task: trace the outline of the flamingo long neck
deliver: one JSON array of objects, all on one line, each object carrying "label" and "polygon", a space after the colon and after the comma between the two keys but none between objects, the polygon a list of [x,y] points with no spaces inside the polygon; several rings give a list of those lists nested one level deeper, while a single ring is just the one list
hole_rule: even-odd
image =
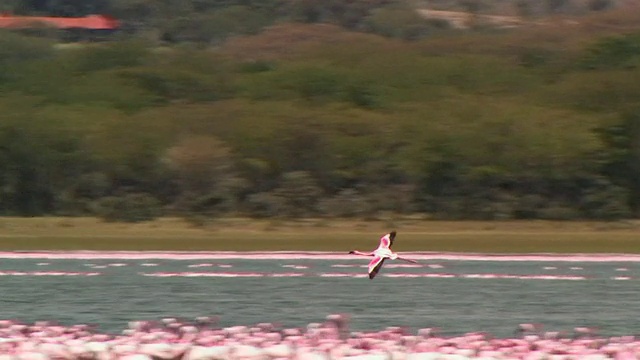
[{"label": "flamingo long neck", "polygon": [[357,251],[353,251],[353,254],[357,255],[366,256],[374,256],[374,253],[372,252],[365,252],[359,251],[355,250]]}]

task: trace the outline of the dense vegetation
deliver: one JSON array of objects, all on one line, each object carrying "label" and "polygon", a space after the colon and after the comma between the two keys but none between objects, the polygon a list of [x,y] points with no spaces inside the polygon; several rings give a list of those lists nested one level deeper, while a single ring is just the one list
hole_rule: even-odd
[{"label": "dense vegetation", "polygon": [[[135,34],[151,41],[160,41],[173,44],[187,42],[210,45],[218,45],[234,35],[256,34],[266,27],[288,22],[317,23],[333,24],[349,30],[367,32],[387,36],[408,39],[417,39],[432,36],[449,27],[449,23],[441,18],[426,20],[417,13],[415,8],[467,12],[473,14],[484,14],[513,16],[528,22],[543,20],[550,16],[580,16],[613,9],[624,9],[635,4],[637,0],[2,0],[0,4],[0,11],[23,15],[70,16],[83,16],[91,14],[103,14],[113,16],[122,22],[123,33]],[[41,28],[31,32],[65,41],[78,39],[75,34],[61,33],[51,29]],[[471,21],[476,28],[488,25],[480,17]],[[628,11],[638,11],[632,7]]]},{"label": "dense vegetation", "polygon": [[551,219],[616,219],[640,216],[640,34],[634,13],[614,12],[583,18],[580,24],[549,25],[511,30],[476,29],[464,32],[442,29],[422,39],[410,41],[349,30],[342,25],[285,22],[230,37],[212,47],[183,39],[161,45],[139,31],[97,44],[59,44],[50,38],[0,32],[0,215],[97,215],[110,220],[140,221],[163,215],[182,215],[198,223],[215,216],[297,217],[324,216],[372,218],[384,213],[424,213],[435,218],[470,219],[546,218]]}]

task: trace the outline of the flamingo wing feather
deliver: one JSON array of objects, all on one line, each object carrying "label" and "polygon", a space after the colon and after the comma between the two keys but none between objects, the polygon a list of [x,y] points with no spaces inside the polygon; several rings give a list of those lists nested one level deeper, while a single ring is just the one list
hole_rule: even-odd
[{"label": "flamingo wing feather", "polygon": [[380,241],[379,248],[383,248],[390,249],[393,244],[396,235],[396,231],[391,231],[390,233],[386,234],[382,237],[381,236]]},{"label": "flamingo wing feather", "polygon": [[382,267],[386,258],[384,257],[379,256],[375,256],[369,264],[368,268],[369,278],[372,279],[376,276]]}]

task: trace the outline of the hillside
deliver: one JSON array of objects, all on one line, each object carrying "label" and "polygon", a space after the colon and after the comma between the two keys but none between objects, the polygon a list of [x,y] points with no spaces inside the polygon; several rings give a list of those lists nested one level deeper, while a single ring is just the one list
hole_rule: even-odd
[{"label": "hillside", "polygon": [[[279,219],[304,217],[373,219],[415,214],[428,219],[623,219],[640,217],[640,39],[640,13],[619,9],[536,20],[543,24],[496,30],[482,25],[459,31],[422,19],[414,9],[391,7],[383,1],[348,18],[321,6],[321,17],[258,22],[239,16],[265,3],[211,9],[207,16],[232,15],[249,23],[227,22],[229,28],[194,34],[196,17],[181,18],[180,26],[169,26],[174,17],[156,23],[162,12],[145,18],[145,26],[102,42],[87,42],[60,47],[58,39],[44,34],[0,32],[0,65],[7,70],[0,75],[0,215],[98,216],[109,221],[143,221],[162,216],[180,216],[197,225],[218,217],[245,216]],[[135,24],[135,15],[122,21]],[[203,24],[219,24],[206,17]]]},{"label": "hillside", "polygon": [[[445,21],[454,29],[468,29],[474,27],[481,27],[512,28],[524,26],[535,26],[556,25],[560,23],[577,25],[582,21],[588,21],[592,18],[611,13],[618,14],[627,14],[640,13],[640,2],[632,0],[582,0],[550,1],[545,2],[541,1],[534,2],[523,0],[506,2],[487,1],[474,3],[462,1],[421,1],[416,9],[418,14],[428,20]],[[420,6],[425,4],[434,6]]]}]

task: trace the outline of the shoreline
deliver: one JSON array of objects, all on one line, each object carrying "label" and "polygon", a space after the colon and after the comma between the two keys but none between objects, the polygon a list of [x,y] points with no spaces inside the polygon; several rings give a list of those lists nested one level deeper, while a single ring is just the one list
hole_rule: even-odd
[{"label": "shoreline", "polygon": [[[359,258],[340,252],[308,251],[173,251],[93,251],[79,250],[71,251],[57,251],[0,251],[0,259],[51,259],[68,260],[77,259],[148,260],[152,259],[161,260],[221,260],[225,259],[248,260],[359,260]],[[418,260],[463,261],[498,261],[521,262],[627,262],[640,263],[640,254],[592,253],[568,253],[564,254],[552,253],[507,254],[435,252],[402,252],[403,256]]]},{"label": "shoreline", "polygon": [[195,226],[179,218],[165,218],[143,223],[109,223],[93,218],[70,218],[58,217],[20,218],[0,217],[0,252],[78,252],[121,252],[176,253],[237,252],[248,254],[255,252],[291,252],[298,253],[317,252],[340,253],[355,249],[374,249],[381,235],[392,229],[398,230],[398,239],[393,249],[400,253],[419,253],[424,256],[435,254],[472,254],[491,255],[554,254],[560,256],[567,254],[593,254],[640,255],[640,223],[635,221],[613,223],[580,221],[570,222],[540,221],[451,221],[429,220],[416,217],[406,217],[389,220],[368,221],[355,219],[306,219],[292,220],[229,218],[215,219],[203,226]]}]

